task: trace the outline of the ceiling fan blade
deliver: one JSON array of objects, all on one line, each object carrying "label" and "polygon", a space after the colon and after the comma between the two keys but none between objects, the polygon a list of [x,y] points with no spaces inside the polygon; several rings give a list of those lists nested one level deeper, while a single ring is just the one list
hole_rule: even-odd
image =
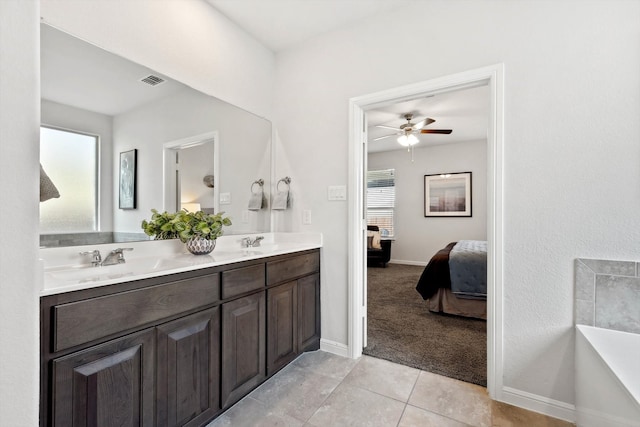
[{"label": "ceiling fan blade", "polygon": [[412,127],[415,129],[420,129],[427,125],[431,124],[431,123],[435,122],[435,120],[427,117],[423,120],[417,123]]},{"label": "ceiling fan blade", "polygon": [[449,129],[423,129],[419,131],[421,132],[419,133],[426,134],[451,134],[453,130]]},{"label": "ceiling fan blade", "polygon": [[394,130],[397,131],[400,129],[396,127],[394,127],[383,125],[376,125],[375,127],[381,128]]},{"label": "ceiling fan blade", "polygon": [[385,135],[387,136],[376,137],[378,138],[373,138],[372,141],[376,141],[387,138],[394,136],[396,135]]}]

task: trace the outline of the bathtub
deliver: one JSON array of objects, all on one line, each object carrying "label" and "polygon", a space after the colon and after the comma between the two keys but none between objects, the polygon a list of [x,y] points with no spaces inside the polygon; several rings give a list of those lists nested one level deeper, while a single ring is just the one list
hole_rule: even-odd
[{"label": "bathtub", "polygon": [[576,325],[575,379],[576,399],[576,418],[578,427],[640,427],[640,335],[626,332],[583,325]]}]

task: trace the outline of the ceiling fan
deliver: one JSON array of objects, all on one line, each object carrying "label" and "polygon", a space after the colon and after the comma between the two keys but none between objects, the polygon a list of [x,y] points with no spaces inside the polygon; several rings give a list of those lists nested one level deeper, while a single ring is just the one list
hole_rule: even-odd
[{"label": "ceiling fan", "polygon": [[452,134],[452,129],[424,129],[425,126],[435,122],[435,120],[428,117],[416,123],[412,123],[413,113],[407,113],[402,115],[403,118],[407,120],[407,123],[403,124],[398,128],[384,125],[377,125],[376,127],[395,130],[396,133],[380,137],[374,138],[373,141],[379,140],[398,135],[398,142],[404,146],[410,146],[414,145],[419,141],[415,134]]}]

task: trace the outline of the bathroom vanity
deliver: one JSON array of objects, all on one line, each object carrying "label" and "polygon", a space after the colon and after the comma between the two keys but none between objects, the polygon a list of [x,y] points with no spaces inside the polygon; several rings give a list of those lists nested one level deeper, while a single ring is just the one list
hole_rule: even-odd
[{"label": "bathroom vanity", "polygon": [[45,289],[41,298],[41,426],[201,426],[205,425],[303,352],[318,349],[320,340],[320,247],[296,250],[296,245],[280,245],[280,250],[238,251],[234,259],[233,251],[220,250],[220,261],[181,254],[174,257],[197,260],[197,266],[168,269],[160,273],[132,275],[90,283],[88,288],[77,282],[73,290],[58,292]]}]

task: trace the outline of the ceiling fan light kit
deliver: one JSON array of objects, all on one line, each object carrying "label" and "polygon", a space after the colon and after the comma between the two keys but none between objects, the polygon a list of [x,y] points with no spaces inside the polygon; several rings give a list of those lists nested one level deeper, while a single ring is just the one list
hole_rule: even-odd
[{"label": "ceiling fan light kit", "polygon": [[397,140],[398,143],[405,147],[412,146],[418,143],[420,141],[419,140],[415,135],[411,134],[407,134],[400,136]]},{"label": "ceiling fan light kit", "polygon": [[[377,125],[376,127],[396,130],[395,135],[399,135],[397,142],[401,145],[407,147],[412,147],[420,141],[415,134],[425,134],[429,133],[438,134],[449,134],[453,131],[450,129],[425,129],[423,128],[435,122],[435,120],[428,117],[416,123],[411,122],[414,116],[413,113],[406,113],[401,116],[408,122],[398,127],[393,127],[385,125]],[[375,138],[374,137],[373,141],[379,140],[394,136],[394,134],[384,136]]]}]

